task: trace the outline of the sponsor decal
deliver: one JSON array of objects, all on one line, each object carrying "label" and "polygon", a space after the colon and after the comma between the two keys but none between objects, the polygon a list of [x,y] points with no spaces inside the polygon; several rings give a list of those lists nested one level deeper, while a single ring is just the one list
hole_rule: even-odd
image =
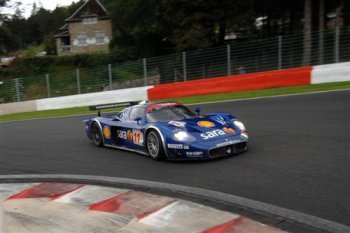
[{"label": "sponsor decal", "polygon": [[144,137],[143,133],[139,130],[134,129],[132,130],[128,130],[126,133],[124,130],[125,134],[125,138],[122,138],[137,145],[141,145],[141,147],[144,143]]},{"label": "sponsor decal", "polygon": [[235,130],[231,128],[225,127],[224,126],[223,131],[224,131],[229,134],[235,134]]},{"label": "sponsor decal", "polygon": [[221,125],[225,126],[227,123],[224,118],[220,116],[220,117],[215,118],[215,121],[219,122]]},{"label": "sponsor decal", "polygon": [[182,144],[167,144],[168,148],[171,149],[184,149],[184,145]]},{"label": "sponsor decal", "polygon": [[178,127],[185,127],[186,123],[185,122],[173,121],[169,121],[168,124]]},{"label": "sponsor decal", "polygon": [[224,146],[236,144],[240,142],[240,140],[234,140],[232,141],[228,141],[221,143],[220,143],[215,146],[219,147],[223,147]]},{"label": "sponsor decal", "polygon": [[187,150],[189,149],[189,145],[179,144],[167,144],[168,148],[171,149],[183,149]]},{"label": "sponsor decal", "polygon": [[218,130],[214,130],[206,132],[202,134],[199,135],[205,140],[221,136],[228,134],[223,131],[224,130],[216,129]]},{"label": "sponsor decal", "polygon": [[108,126],[104,126],[103,131],[104,136],[106,139],[110,139],[111,135],[111,131],[109,127]]},{"label": "sponsor decal", "polygon": [[128,130],[126,136],[128,141],[132,142],[133,140],[133,135],[132,130]]},{"label": "sponsor decal", "polygon": [[118,138],[126,140],[127,139],[127,135],[126,131],[121,130],[117,130],[117,136]]},{"label": "sponsor decal", "polygon": [[186,156],[191,157],[202,157],[203,156],[203,152],[201,151],[195,151],[191,152],[186,152]]},{"label": "sponsor decal", "polygon": [[135,130],[135,128],[132,133],[133,139],[133,143],[137,145],[141,145],[141,147],[144,143],[144,137],[143,133],[139,130]]},{"label": "sponsor decal", "polygon": [[202,127],[209,128],[213,127],[216,125],[212,122],[208,121],[200,121],[196,123],[198,124],[198,125]]}]

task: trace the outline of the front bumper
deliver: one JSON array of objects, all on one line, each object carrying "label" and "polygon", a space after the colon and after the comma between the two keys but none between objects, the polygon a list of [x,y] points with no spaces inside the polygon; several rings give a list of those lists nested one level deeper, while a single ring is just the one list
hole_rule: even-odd
[{"label": "front bumper", "polygon": [[218,139],[202,141],[198,141],[190,143],[182,143],[178,142],[170,143],[166,144],[166,147],[168,158],[174,160],[202,160],[211,159],[229,156],[241,153],[247,150],[248,146],[248,140],[246,136],[240,134]]}]

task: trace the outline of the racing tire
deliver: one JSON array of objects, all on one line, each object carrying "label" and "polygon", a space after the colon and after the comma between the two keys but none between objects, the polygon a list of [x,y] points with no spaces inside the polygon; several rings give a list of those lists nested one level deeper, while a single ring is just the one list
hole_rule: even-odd
[{"label": "racing tire", "polygon": [[152,159],[157,160],[164,160],[165,158],[164,149],[163,147],[161,138],[158,132],[154,130],[152,130],[147,134],[146,141],[146,147],[149,155]]},{"label": "racing tire", "polygon": [[102,133],[97,123],[95,122],[94,122],[91,129],[92,137],[93,141],[95,145],[95,146],[100,147],[104,146],[103,145],[103,138]]}]

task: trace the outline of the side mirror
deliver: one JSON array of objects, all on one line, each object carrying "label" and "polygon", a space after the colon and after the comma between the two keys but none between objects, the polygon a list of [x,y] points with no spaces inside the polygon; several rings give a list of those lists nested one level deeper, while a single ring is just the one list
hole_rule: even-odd
[{"label": "side mirror", "polygon": [[139,126],[142,121],[142,118],[140,117],[138,117],[134,120],[136,121]]},{"label": "side mirror", "polygon": [[198,107],[195,109],[195,111],[199,117],[201,110],[201,109],[202,108]]}]

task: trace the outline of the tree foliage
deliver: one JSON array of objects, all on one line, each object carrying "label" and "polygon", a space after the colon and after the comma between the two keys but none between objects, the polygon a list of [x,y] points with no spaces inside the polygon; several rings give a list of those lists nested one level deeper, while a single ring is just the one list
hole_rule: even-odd
[{"label": "tree foliage", "polygon": [[[113,29],[113,39],[111,45],[112,52],[125,59],[156,56],[172,52],[211,47],[226,43],[225,37],[229,34],[234,35],[237,40],[245,40],[270,37],[281,35],[300,33],[304,32],[305,26],[304,0],[283,1],[277,0],[266,0],[262,1],[256,0],[218,0],[214,1],[198,0],[127,0],[101,0],[108,10],[112,19]],[[47,49],[52,48],[52,41],[49,41],[48,36],[54,34],[58,28],[64,24],[64,20],[72,14],[85,1],[81,0],[68,7],[58,7],[51,12],[34,4],[30,18],[24,19],[19,7],[14,15],[5,20],[1,29],[2,40],[2,51],[7,51],[45,42]],[[350,24],[350,0],[324,0],[324,26],[332,19],[326,16],[333,12],[342,11],[340,17],[343,17],[346,25]],[[312,8],[310,31],[320,30],[319,17],[319,0],[312,0],[311,10]],[[0,7],[4,6],[8,0],[0,0]],[[7,40],[12,42],[3,42]]]},{"label": "tree foliage", "polygon": [[[43,44],[45,48],[49,49],[48,53],[53,54],[53,45],[54,41],[53,34],[57,31],[59,27],[63,26],[65,19],[69,17],[82,3],[81,1],[73,4],[68,7],[57,7],[52,11],[47,10],[40,6],[38,7],[34,2],[31,14],[27,19],[23,17],[20,5],[15,5],[15,13],[3,20],[2,31],[6,31],[7,38],[11,38],[11,43],[2,44],[3,48],[2,51],[12,51],[27,47],[27,46]],[[8,0],[1,0],[0,4]]]},{"label": "tree foliage", "polygon": [[155,0],[131,0],[127,1],[117,0],[107,3],[113,22],[114,37],[111,46],[121,51],[132,51],[139,56],[148,56],[161,53],[162,47],[162,41],[165,37],[164,32],[165,30],[158,15],[159,1]]}]

